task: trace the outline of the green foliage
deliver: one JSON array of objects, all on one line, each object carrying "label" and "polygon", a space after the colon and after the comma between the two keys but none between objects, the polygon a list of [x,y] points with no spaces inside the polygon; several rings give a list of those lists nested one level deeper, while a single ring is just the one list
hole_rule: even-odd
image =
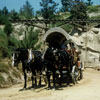
[{"label": "green foliage", "polygon": [[7,35],[7,36],[11,36],[9,35],[11,34],[13,30],[12,26],[10,22],[9,22],[5,24],[4,31]]},{"label": "green foliage", "polygon": [[62,7],[61,10],[63,12],[69,11],[71,6],[71,0],[61,0]]},{"label": "green foliage", "polygon": [[[79,19],[87,19],[88,18],[87,11],[87,7],[86,3],[82,2],[84,1],[79,1],[77,0],[73,5],[73,7],[71,9],[70,14],[71,12],[71,17],[70,18],[75,20],[76,18],[76,20]],[[78,23],[82,25],[86,25],[86,23],[82,22],[83,23]]]},{"label": "green foliage", "polygon": [[4,31],[7,35],[8,37],[12,32],[13,30],[12,25],[6,16],[2,16],[1,14],[0,19],[0,24],[2,25],[6,25],[4,27]]},{"label": "green foliage", "polygon": [[100,5],[95,5],[97,6],[88,6],[88,11],[89,13],[98,12],[100,8]]},{"label": "green foliage", "polygon": [[2,10],[2,15],[7,17],[9,13],[7,7],[6,9],[6,5]]},{"label": "green foliage", "polygon": [[41,48],[42,42],[39,43],[39,44],[34,47],[34,50],[37,50]]},{"label": "green foliage", "polygon": [[0,16],[0,25],[4,25],[9,22],[7,17],[3,16]]},{"label": "green foliage", "polygon": [[0,56],[2,57],[6,57],[8,53],[8,40],[7,36],[1,28],[0,30]]},{"label": "green foliage", "polygon": [[71,11],[71,18],[76,19],[87,19],[87,7],[85,3],[80,1],[80,2],[75,3],[72,8]]},{"label": "green foliage", "polygon": [[12,11],[11,9],[11,12],[9,14],[10,18],[13,19],[19,19],[19,15],[18,14],[15,10],[14,8]]},{"label": "green foliage", "polygon": [[19,40],[16,39],[14,35],[13,35],[9,37],[9,41],[7,42],[9,42],[9,46],[11,49],[15,48],[19,48],[20,43]]},{"label": "green foliage", "polygon": [[92,0],[87,0],[86,5],[87,3],[87,7],[88,6],[94,5],[93,4]]},{"label": "green foliage", "polygon": [[34,31],[33,29],[35,29],[31,27],[29,31],[28,28],[26,32],[25,31],[25,36],[23,40],[21,41],[20,42],[20,47],[23,48],[34,48],[34,45],[37,43],[38,39],[38,35],[39,31],[38,30]]},{"label": "green foliage", "polygon": [[51,19],[55,17],[55,15],[57,8],[58,5],[55,1],[51,0],[43,0],[40,2],[40,6],[43,7],[41,9],[42,17],[45,19]]},{"label": "green foliage", "polygon": [[89,19],[93,19],[91,20],[95,19],[100,19],[100,15],[96,16],[94,16]]},{"label": "green foliage", "polygon": [[65,25],[61,27],[65,30],[67,31],[65,32],[69,32],[67,33],[71,32],[71,31],[73,27],[72,25],[68,24]]},{"label": "green foliage", "polygon": [[43,16],[42,15],[41,11],[37,10],[39,11],[36,11],[36,18]]},{"label": "green foliage", "polygon": [[27,0],[25,6],[24,4],[22,8],[20,8],[20,15],[26,18],[27,19],[31,19],[34,15],[33,9],[28,0]]}]

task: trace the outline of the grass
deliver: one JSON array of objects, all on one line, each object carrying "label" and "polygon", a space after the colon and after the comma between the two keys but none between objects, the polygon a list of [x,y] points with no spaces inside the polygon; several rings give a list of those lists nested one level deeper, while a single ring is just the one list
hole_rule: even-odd
[{"label": "grass", "polygon": [[12,75],[17,78],[21,78],[20,74],[16,71],[14,71],[13,70]]},{"label": "grass", "polygon": [[3,77],[3,76],[0,75],[0,87],[2,83],[3,84],[5,81]]},{"label": "grass", "polygon": [[8,78],[8,83],[10,84],[15,83],[14,79],[9,75]]},{"label": "grass", "polygon": [[9,71],[6,65],[7,64],[0,63],[0,72],[6,73],[9,74]]},{"label": "grass", "polygon": [[[16,69],[11,66],[11,64],[10,60],[6,59],[5,60],[1,59],[0,62],[0,88],[10,87],[12,85],[17,83],[17,80],[16,79],[20,80],[21,78],[20,73],[22,72],[19,70],[17,71]],[[5,76],[3,76],[3,74],[4,72],[7,78],[5,80]]]}]

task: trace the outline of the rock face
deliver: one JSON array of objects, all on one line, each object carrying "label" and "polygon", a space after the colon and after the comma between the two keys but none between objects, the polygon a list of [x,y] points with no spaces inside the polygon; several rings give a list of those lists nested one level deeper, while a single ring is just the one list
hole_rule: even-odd
[{"label": "rock face", "polygon": [[72,35],[72,40],[75,40],[73,41],[82,47],[80,47],[81,53],[81,59],[85,64],[86,62],[86,66],[92,66],[90,67],[96,66],[100,66],[100,60],[99,62],[100,58],[100,29],[96,28],[91,28],[89,31],[85,32],[83,32],[81,36],[77,35],[77,36],[75,35],[79,33],[78,32],[74,33],[73,37]]}]

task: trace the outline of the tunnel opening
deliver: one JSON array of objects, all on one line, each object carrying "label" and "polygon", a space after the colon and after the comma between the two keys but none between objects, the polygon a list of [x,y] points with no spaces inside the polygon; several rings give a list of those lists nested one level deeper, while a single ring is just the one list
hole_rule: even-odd
[{"label": "tunnel opening", "polygon": [[55,48],[61,48],[62,43],[63,44],[67,41],[66,37],[62,34],[58,32],[54,32],[49,35],[48,36],[46,39],[46,41],[49,45],[50,46],[54,47]]},{"label": "tunnel opening", "polygon": [[43,38],[43,41],[48,44],[48,45],[53,47],[56,48],[61,48],[61,46],[67,42],[69,39],[70,41],[70,35],[63,29],[59,27],[54,27],[56,28],[51,28],[51,29],[47,31]]}]

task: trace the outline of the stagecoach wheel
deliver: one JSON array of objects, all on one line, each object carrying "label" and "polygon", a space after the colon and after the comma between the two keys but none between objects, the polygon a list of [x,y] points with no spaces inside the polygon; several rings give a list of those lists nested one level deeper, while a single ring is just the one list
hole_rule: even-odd
[{"label": "stagecoach wheel", "polygon": [[72,69],[71,78],[72,78],[72,82],[73,84],[77,83],[79,72],[78,74],[78,69],[76,65],[74,65]]},{"label": "stagecoach wheel", "polygon": [[79,75],[80,73],[78,80],[81,80],[83,77],[83,73],[82,68],[79,68]]}]

